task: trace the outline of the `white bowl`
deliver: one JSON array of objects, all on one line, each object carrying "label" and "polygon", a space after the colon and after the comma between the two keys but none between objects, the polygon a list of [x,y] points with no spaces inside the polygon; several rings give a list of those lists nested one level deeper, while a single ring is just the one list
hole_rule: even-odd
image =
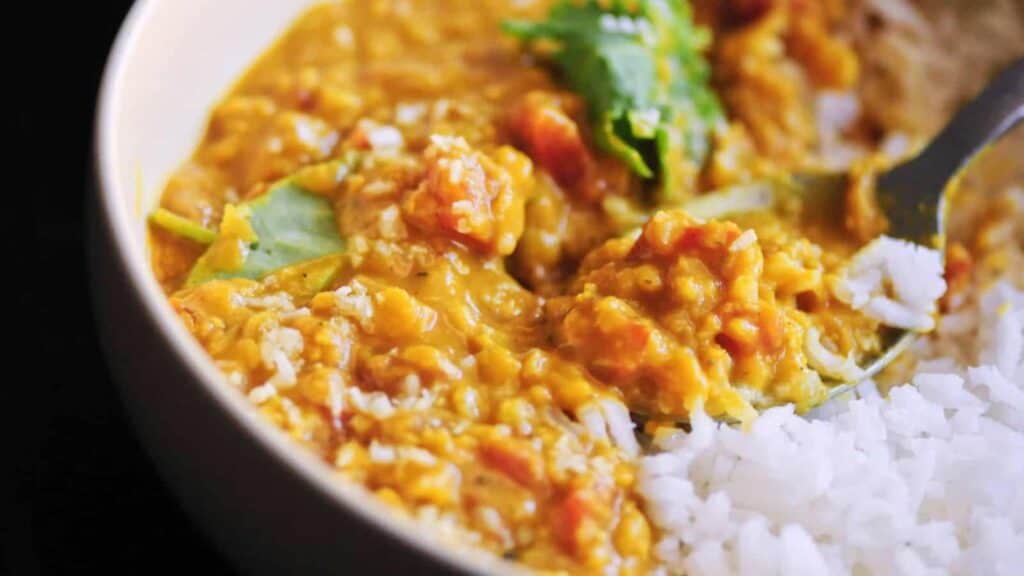
[{"label": "white bowl", "polygon": [[108,362],[138,432],[162,474],[195,520],[241,570],[259,573],[328,573],[359,565],[377,573],[472,572],[507,572],[511,568],[480,552],[439,546],[410,522],[396,518],[365,490],[334,475],[329,467],[264,420],[241,394],[225,385],[212,362],[174,315],[147,262],[145,216],[156,205],[165,177],[190,155],[206,124],[208,111],[263,49],[311,2],[300,0],[145,0],[137,2],[123,25],[109,58],[98,101],[95,150],[97,184],[89,215],[93,302]]}]

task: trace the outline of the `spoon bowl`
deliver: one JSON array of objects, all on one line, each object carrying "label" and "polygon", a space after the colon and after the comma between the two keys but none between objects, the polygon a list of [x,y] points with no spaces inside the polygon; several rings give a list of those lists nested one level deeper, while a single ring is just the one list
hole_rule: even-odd
[{"label": "spoon bowl", "polygon": [[[885,171],[871,175],[873,196],[870,200],[884,218],[888,236],[922,245],[941,252],[945,251],[946,198],[962,171],[983,151],[1024,120],[1024,58],[1015,62],[998,76],[975,98],[962,107],[949,124],[916,156]],[[843,172],[800,173],[781,185],[758,187],[756,191],[743,190],[741,196],[756,209],[773,208],[785,213],[790,206],[799,206],[799,220],[834,230],[844,230],[848,214],[848,196],[853,185],[851,174]],[[909,330],[882,327],[880,352],[859,361],[863,379],[878,374],[913,343],[921,333]],[[731,214],[749,211],[751,206],[740,206],[736,199],[724,195],[720,198],[699,197],[691,204],[698,216],[706,205],[719,206],[724,203],[737,203]],[[837,381],[823,376],[823,380],[831,386],[827,401],[848,392],[858,383]],[[651,415],[633,412],[639,420],[647,420]],[[674,416],[669,418],[681,422],[685,420]]]},{"label": "spoon bowl", "polygon": [[[886,234],[894,238],[905,240],[944,252],[946,243],[945,229],[947,217],[946,198],[961,173],[977,156],[1024,120],[1024,58],[1014,63],[998,76],[975,98],[962,107],[949,124],[917,155],[909,160],[875,176],[874,189],[876,205],[887,222]],[[796,180],[799,192],[804,200],[816,205],[816,210],[844,216],[844,201],[850,187],[849,174],[800,175]],[[864,379],[876,375],[904,351],[920,333],[888,328],[883,332],[881,352],[863,362]],[[855,383],[840,383],[831,389],[830,398],[848,391]]]}]

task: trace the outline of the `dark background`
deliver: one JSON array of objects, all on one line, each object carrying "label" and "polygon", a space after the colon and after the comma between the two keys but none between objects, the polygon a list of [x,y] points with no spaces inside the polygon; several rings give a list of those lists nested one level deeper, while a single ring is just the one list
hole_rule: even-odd
[{"label": "dark background", "polygon": [[88,295],[83,216],[91,174],[91,144],[94,103],[107,52],[131,1],[51,2],[18,2],[5,19],[8,29],[2,67],[5,120],[0,126],[8,150],[1,153],[5,175],[3,221],[7,241],[0,275],[7,290],[14,287],[13,312],[2,313],[6,325],[16,328],[15,347],[4,352],[8,366],[27,366],[29,370],[9,369],[0,380],[0,420],[5,427],[0,455],[0,523],[3,549],[0,555],[0,574],[184,573],[227,574],[230,570],[187,518],[158,477],[127,422],[97,345]]}]

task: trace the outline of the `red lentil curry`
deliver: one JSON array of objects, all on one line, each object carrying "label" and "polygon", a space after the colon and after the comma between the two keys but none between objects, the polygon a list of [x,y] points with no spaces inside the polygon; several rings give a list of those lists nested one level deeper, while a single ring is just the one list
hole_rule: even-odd
[{"label": "red lentil curry", "polygon": [[216,362],[230,385],[247,394],[269,420],[403,514],[432,523],[442,535],[470,542],[534,569],[637,574],[651,570],[654,535],[634,489],[636,445],[625,407],[650,414],[683,414],[699,405],[711,415],[747,420],[760,406],[788,401],[806,409],[829,392],[804,350],[809,333],[841,357],[876,351],[878,326],[836,301],[826,287],[853,250],[844,231],[803,230],[769,210],[733,214],[719,205],[815,163],[816,128],[808,98],[817,89],[847,89],[857,81],[858,58],[831,32],[841,1],[620,2],[368,1],[327,3],[310,9],[213,110],[206,135],[192,158],[171,176],[151,226],[152,265],[180,318]]}]

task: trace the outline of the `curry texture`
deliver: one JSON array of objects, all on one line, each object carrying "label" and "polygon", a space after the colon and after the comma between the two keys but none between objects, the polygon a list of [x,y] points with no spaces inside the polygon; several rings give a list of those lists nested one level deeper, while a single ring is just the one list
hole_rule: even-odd
[{"label": "curry texture", "polygon": [[[206,247],[153,226],[152,265],[181,319],[235,387],[250,397],[267,417],[348,477],[407,515],[433,523],[441,535],[480,546],[535,569],[633,574],[649,572],[654,534],[635,492],[634,435],[614,423],[629,420],[625,407],[651,415],[684,414],[699,404],[711,414],[745,420],[760,406],[784,401],[811,407],[829,391],[804,351],[808,332],[839,357],[877,349],[876,327],[832,299],[827,285],[851,249],[828,235],[806,233],[768,212],[733,219],[700,220],[677,208],[652,208],[648,184],[593,145],[583,99],[564,89],[549,68],[499,31],[502,19],[543,19],[547,1],[370,1],[325,3],[310,10],[262,57],[212,112],[205,137],[192,158],[169,179],[160,206],[201,226],[221,229],[217,257],[229,264],[254,237],[235,205],[264,194],[272,183],[313,165],[316,193],[329,200],[345,251],[254,279],[219,279],[186,287],[186,276]],[[709,61],[730,122],[716,127],[707,164],[690,178],[685,197],[789,172],[809,163],[816,136],[808,98],[815,88],[849,88],[857,79],[857,57],[829,32],[837,2],[737,2],[698,2],[697,17],[715,31]],[[358,167],[339,180],[314,167],[347,154],[359,155]]]}]

